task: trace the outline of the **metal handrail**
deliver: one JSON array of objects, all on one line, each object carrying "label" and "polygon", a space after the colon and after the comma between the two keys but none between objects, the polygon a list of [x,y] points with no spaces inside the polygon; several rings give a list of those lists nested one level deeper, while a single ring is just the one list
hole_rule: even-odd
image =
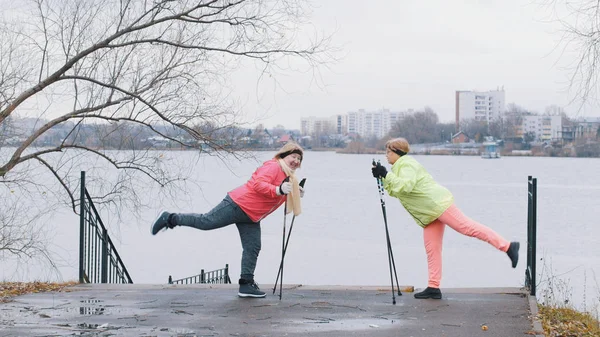
[{"label": "metal handrail", "polygon": [[80,220],[80,236],[79,283],[133,283],[133,282],[105,227],[85,186],[85,171],[81,171]]},{"label": "metal handrail", "polygon": [[227,263],[224,268],[206,272],[202,269],[200,274],[176,280],[172,280],[172,276],[169,276],[168,281],[169,284],[193,284],[197,283],[206,284],[231,284],[231,280],[229,276],[229,266]]}]

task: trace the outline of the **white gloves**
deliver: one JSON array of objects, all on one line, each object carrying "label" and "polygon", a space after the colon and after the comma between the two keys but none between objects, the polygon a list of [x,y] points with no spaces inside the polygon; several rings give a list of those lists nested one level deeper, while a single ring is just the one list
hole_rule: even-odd
[{"label": "white gloves", "polygon": [[276,187],[276,194],[279,195],[285,195],[289,194],[292,190],[292,185],[290,182],[284,181],[286,182],[282,182],[282,183],[280,186]]},{"label": "white gloves", "polygon": [[[278,195],[286,195],[292,192],[292,184],[289,182],[284,182],[279,186],[275,187],[276,193]],[[303,198],[305,193],[305,189],[301,186],[299,186],[300,197]]]},{"label": "white gloves", "polygon": [[[293,188],[291,183],[285,179],[280,185],[280,186],[275,187],[275,191],[277,195],[285,195],[290,194]],[[299,186],[300,197],[303,198],[303,197],[305,193],[304,186]],[[303,185],[305,178],[301,183],[301,185]]]}]

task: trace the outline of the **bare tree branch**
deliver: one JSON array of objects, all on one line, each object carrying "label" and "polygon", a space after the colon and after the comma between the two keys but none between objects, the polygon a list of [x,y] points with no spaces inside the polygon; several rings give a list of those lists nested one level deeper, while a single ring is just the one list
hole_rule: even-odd
[{"label": "bare tree branch", "polygon": [[73,192],[70,190],[56,170],[47,162],[45,160],[38,156],[34,157],[36,159],[42,163],[53,175],[61,185],[64,189],[65,191],[68,195],[71,201],[73,207],[73,211],[76,212],[76,206],[75,197],[73,196]]},{"label": "bare tree branch", "polygon": [[552,20],[557,22],[562,26],[560,44],[563,49],[562,54],[576,54],[575,60],[570,69],[569,90],[573,92],[573,97],[571,103],[578,101],[581,106],[596,98],[598,91],[598,78],[600,55],[600,2],[596,0],[583,0],[574,2],[561,0],[549,0],[541,2],[544,7],[551,10]]},{"label": "bare tree branch", "polygon": [[[161,187],[187,178],[163,163],[160,151],[152,151],[153,141],[167,141],[174,146],[221,157],[232,155],[239,158],[246,154],[234,151],[233,145],[240,134],[239,111],[231,87],[230,74],[251,62],[270,75],[302,68],[315,69],[332,60],[329,36],[304,35],[310,8],[304,0],[163,0],[147,1],[113,0],[26,0],[25,4],[14,10],[8,18],[0,17],[0,101],[0,186],[47,186],[76,212],[78,200],[78,171],[91,167],[91,158],[103,163],[120,173],[114,180],[98,189],[98,201],[112,207],[141,206],[135,178]],[[34,175],[24,180],[21,175],[26,170],[43,171],[53,181],[37,181]],[[12,122],[28,118],[35,121],[19,128]],[[9,141],[12,147],[1,146]]]},{"label": "bare tree branch", "polygon": [[0,167],[0,178],[4,175],[18,164],[40,154],[48,153],[48,150],[42,150],[32,155],[26,156],[22,159],[21,155],[36,139],[54,126],[84,113],[94,111],[121,103],[131,98],[126,97],[118,101],[109,102],[101,106],[88,108],[72,112],[57,118],[49,122],[31,134],[14,152],[11,158],[4,166]]}]

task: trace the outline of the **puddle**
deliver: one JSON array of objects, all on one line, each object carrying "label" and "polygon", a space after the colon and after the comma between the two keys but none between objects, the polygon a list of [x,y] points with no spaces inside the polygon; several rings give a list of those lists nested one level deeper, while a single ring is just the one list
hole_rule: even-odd
[{"label": "puddle", "polygon": [[329,331],[353,331],[385,329],[402,326],[401,320],[395,319],[380,319],[376,318],[362,319],[347,319],[337,320],[326,318],[306,318],[300,321],[290,322],[284,324],[286,332],[320,331],[324,332]]},{"label": "puddle", "polygon": [[80,315],[103,315],[105,312],[105,308],[104,306],[99,304],[104,302],[102,300],[94,299],[88,299],[86,300],[82,300],[79,302],[83,305],[84,304],[88,304],[85,306],[81,306],[79,307],[79,311]]},{"label": "puddle", "polygon": [[7,309],[2,314],[3,318],[21,319],[30,316],[38,317],[43,319],[58,318],[68,319],[80,316],[126,316],[143,315],[152,310],[151,309],[123,306],[115,304],[109,304],[105,301],[100,299],[83,299],[74,301],[60,301],[60,304],[56,301],[37,301],[26,306],[16,309]]}]

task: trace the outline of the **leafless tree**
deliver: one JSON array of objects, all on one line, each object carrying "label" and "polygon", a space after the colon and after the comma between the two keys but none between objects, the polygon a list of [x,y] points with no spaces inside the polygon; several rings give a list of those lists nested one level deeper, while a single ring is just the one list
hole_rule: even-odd
[{"label": "leafless tree", "polygon": [[439,118],[437,114],[429,107],[425,107],[423,111],[413,113],[408,115],[393,125],[389,133],[390,137],[405,137],[411,144],[426,143],[433,143],[441,141],[441,130],[438,126]]},{"label": "leafless tree", "polygon": [[[60,187],[60,197],[77,210],[78,173],[89,160],[76,160],[83,155],[105,161],[123,173],[98,197],[113,200],[135,202],[137,190],[130,178],[140,175],[162,187],[182,177],[171,173],[161,161],[162,154],[136,143],[132,138],[132,125],[185,148],[204,150],[209,147],[215,155],[224,155],[230,151],[221,140],[237,132],[235,97],[227,86],[230,73],[240,67],[253,66],[260,69],[259,79],[290,70],[316,69],[332,59],[328,36],[303,36],[302,29],[310,9],[303,0],[19,0],[20,5],[10,10],[10,15],[0,17],[0,146],[6,141],[9,121],[14,117],[26,116],[37,118],[38,124],[14,137],[19,140],[15,147],[0,147],[0,181],[5,192],[10,190],[8,182],[15,182],[26,165],[47,170]],[[93,144],[86,140],[86,132],[94,123],[134,149],[125,153],[105,150],[101,144]],[[34,144],[60,126],[68,126],[68,132],[52,136],[61,138],[57,145],[41,148]]]},{"label": "leafless tree", "polygon": [[41,226],[39,222],[48,218],[43,215],[50,213],[47,204],[38,200],[51,197],[42,186],[32,181],[27,174],[12,175],[17,179],[13,181],[4,181],[0,190],[0,197],[2,201],[2,208],[0,214],[0,259],[11,257],[20,262],[36,261],[53,266],[54,262],[48,249],[47,243],[50,238],[47,234],[48,230],[45,226]]},{"label": "leafless tree", "polygon": [[472,119],[467,119],[461,120],[460,125],[461,130],[464,132],[472,139],[476,142],[480,142],[483,141],[484,137],[489,135],[489,131],[490,125],[488,125],[487,121],[470,118]]},{"label": "leafless tree", "polygon": [[346,148],[341,151],[342,153],[346,153],[357,154],[367,153],[367,150],[364,143],[360,140],[354,140],[349,143]]},{"label": "leafless tree", "polygon": [[544,113],[545,116],[566,116],[566,112],[565,112],[564,108],[554,104],[552,105],[550,105],[545,108]]},{"label": "leafless tree", "polygon": [[514,103],[509,103],[504,114],[498,118],[493,119],[488,123],[484,121],[479,121],[472,119],[461,122],[461,128],[471,137],[481,139],[486,136],[491,136],[498,139],[513,140],[516,138],[518,127],[522,125],[523,120],[522,116],[532,114],[522,107]]},{"label": "leafless tree", "polygon": [[558,21],[562,28],[560,32],[561,36],[560,45],[562,54],[572,54],[576,55],[574,63],[571,67],[570,88],[574,95],[573,102],[578,101],[582,105],[593,100],[597,99],[598,85],[598,73],[600,69],[600,45],[599,41],[600,31],[600,2],[593,0],[580,0],[576,1],[558,0],[541,0],[545,10],[551,21]]}]

